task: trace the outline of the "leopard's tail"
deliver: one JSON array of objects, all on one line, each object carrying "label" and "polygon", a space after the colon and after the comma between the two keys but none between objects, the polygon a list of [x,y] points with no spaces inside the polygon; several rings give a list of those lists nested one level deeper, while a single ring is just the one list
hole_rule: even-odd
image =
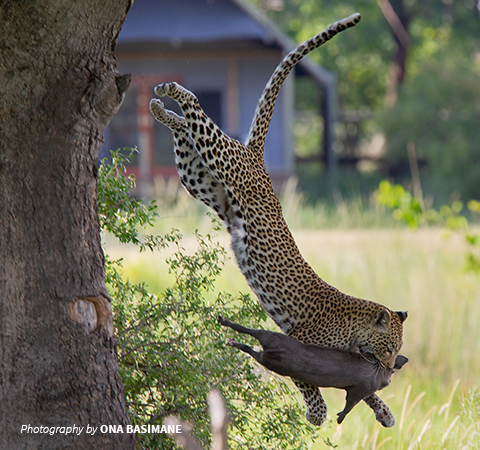
[{"label": "leopard's tail", "polygon": [[334,23],[327,28],[321,33],[303,43],[287,55],[277,67],[267,84],[259,100],[251,126],[247,140],[246,145],[257,149],[263,153],[266,136],[276,100],[283,82],[294,67],[303,57],[329,40],[339,33],[359,23],[361,16],[357,13]]}]

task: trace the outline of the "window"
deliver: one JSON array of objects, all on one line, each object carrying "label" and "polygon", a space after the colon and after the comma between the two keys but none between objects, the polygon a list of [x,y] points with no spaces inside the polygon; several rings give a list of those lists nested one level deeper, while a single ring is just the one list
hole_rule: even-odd
[{"label": "window", "polygon": [[[139,153],[134,155],[128,168],[129,172],[134,173],[139,183],[147,182],[151,183],[155,176],[169,176],[175,173],[174,164],[173,139],[171,131],[166,127],[155,120],[149,110],[150,99],[154,97],[154,87],[165,80],[181,80],[181,76],[174,75],[170,76],[133,76],[132,86],[126,93],[124,102],[116,116],[112,120],[107,129],[105,143],[100,152],[100,159],[108,157],[110,149],[114,149],[138,146]],[[222,94],[218,91],[204,91],[195,92],[205,112],[218,126],[222,128]],[[183,115],[177,103],[168,97],[161,98],[166,108],[174,111],[178,114]]]}]

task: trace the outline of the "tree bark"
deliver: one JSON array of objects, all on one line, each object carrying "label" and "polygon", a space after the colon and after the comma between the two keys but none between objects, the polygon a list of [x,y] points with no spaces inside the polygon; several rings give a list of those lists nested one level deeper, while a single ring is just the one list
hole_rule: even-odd
[{"label": "tree bark", "polygon": [[[86,428],[112,424],[125,426],[128,422],[122,382],[118,372],[111,308],[104,281],[104,268],[96,201],[97,154],[103,139],[104,129],[119,107],[128,84],[128,77],[120,77],[116,69],[113,51],[118,34],[133,0],[35,0],[0,0],[0,332],[0,449],[24,448],[121,449],[134,447],[134,436],[124,433],[88,433]],[[76,432],[58,429],[35,433],[34,427],[75,426],[84,429]],[[22,431],[22,424],[33,428]]]}]

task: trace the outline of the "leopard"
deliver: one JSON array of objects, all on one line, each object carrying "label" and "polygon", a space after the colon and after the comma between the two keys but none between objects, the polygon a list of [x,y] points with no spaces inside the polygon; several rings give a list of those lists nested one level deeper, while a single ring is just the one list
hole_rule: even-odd
[{"label": "leopard", "polygon": [[[301,44],[284,57],[268,81],[258,102],[246,142],[242,143],[224,133],[204,112],[194,94],[174,81],[160,84],[153,89],[158,97],[169,97],[178,103],[183,113],[183,117],[167,109],[159,98],[153,98],[150,103],[150,110],[155,119],[169,128],[173,132],[175,163],[180,181],[189,194],[213,210],[223,222],[231,238],[231,247],[238,267],[266,312],[285,334],[307,344],[344,349],[358,349],[363,353],[371,354],[383,368],[393,368],[403,341],[403,323],[407,317],[407,311],[395,311],[375,302],[354,297],[343,293],[320,278],[303,257],[283,216],[281,204],[274,191],[263,158],[266,136],[280,88],[290,72],[303,57],[341,32],[360,22],[360,14],[356,13],[334,23],[317,35]],[[303,396],[306,409],[306,418],[312,425],[321,426],[327,419],[327,408],[319,388],[293,380]],[[394,426],[395,420],[387,405],[374,393],[362,399],[373,411],[377,421],[386,427]]]}]

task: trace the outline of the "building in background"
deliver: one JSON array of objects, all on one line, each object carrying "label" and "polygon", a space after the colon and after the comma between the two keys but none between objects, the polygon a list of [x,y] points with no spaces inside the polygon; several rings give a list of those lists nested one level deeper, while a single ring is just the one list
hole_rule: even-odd
[{"label": "building in background", "polygon": [[[258,10],[243,0],[136,0],[128,15],[119,37],[116,53],[119,72],[132,74],[132,85],[119,112],[108,127],[101,157],[107,156],[110,149],[138,146],[139,152],[128,169],[136,176],[141,195],[149,195],[155,177],[177,176],[174,165],[173,142],[170,130],[154,120],[149,111],[149,101],[154,96],[153,87],[162,82],[176,81],[195,93],[206,113],[229,135],[242,141],[246,139],[258,100],[267,81],[284,55],[295,47],[294,43]],[[333,166],[332,152],[333,124],[335,118],[336,96],[335,76],[305,57],[296,69],[295,74],[288,77],[280,93],[271,122],[265,146],[265,163],[274,183],[278,185],[294,172],[293,126],[294,118],[294,76],[311,76],[323,91],[324,143],[327,163]],[[171,99],[164,98],[166,107],[180,113],[178,106]]]}]

